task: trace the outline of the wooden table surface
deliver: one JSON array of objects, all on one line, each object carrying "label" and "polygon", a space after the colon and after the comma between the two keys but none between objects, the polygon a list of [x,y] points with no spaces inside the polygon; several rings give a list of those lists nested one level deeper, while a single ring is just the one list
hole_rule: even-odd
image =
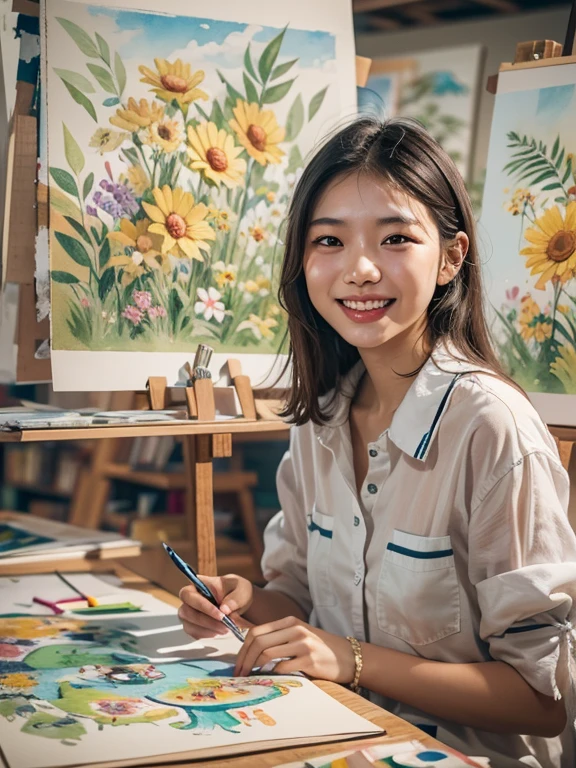
[{"label": "wooden table surface", "polygon": [[[442,749],[442,744],[414,726],[337,684],[325,681],[315,681],[316,685],[355,712],[385,729],[386,735],[366,739],[335,742],[281,749],[268,752],[257,752],[229,758],[217,757],[205,760],[177,762],[178,768],[261,768],[271,768],[282,764],[357,748],[361,745],[401,742],[416,739],[430,749]],[[28,569],[30,573],[51,572],[57,568],[68,571],[114,572],[127,588],[141,590],[175,607],[180,604],[178,598],[155,584],[146,577],[131,570],[128,559],[120,562],[110,560],[92,561],[67,561],[63,568],[64,562],[36,564]],[[174,768],[176,757],[171,761],[156,763],[157,768]],[[88,768],[96,768],[97,764],[91,764]]]}]

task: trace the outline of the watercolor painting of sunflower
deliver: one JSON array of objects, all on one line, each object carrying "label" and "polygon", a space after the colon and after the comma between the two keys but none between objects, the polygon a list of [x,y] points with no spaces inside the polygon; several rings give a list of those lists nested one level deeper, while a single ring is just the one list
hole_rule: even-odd
[{"label": "watercolor painting of sunflower", "polygon": [[322,131],[327,114],[335,114],[332,93],[337,94],[335,35],[316,31],[268,27],[181,16],[151,19],[145,11],[127,11],[56,0],[47,7],[49,172],[50,180],[52,350],[188,352],[201,342],[210,344],[218,352],[276,353],[286,341],[286,318],[276,298],[286,210],[305,157]]},{"label": "watercolor painting of sunflower", "polygon": [[489,248],[485,254],[485,274],[493,309],[493,332],[501,359],[507,371],[527,392],[576,395],[576,133],[576,94],[574,85],[554,85],[555,67],[549,67],[550,87],[534,89],[521,73],[519,89],[497,96],[492,131],[480,234],[489,236]]}]

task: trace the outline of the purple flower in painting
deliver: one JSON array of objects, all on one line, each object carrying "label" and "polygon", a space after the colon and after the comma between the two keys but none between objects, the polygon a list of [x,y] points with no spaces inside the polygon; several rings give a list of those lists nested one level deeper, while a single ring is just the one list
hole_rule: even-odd
[{"label": "purple flower in painting", "polygon": [[140,310],[144,311],[150,309],[152,305],[152,300],[151,293],[147,291],[142,291],[134,290],[132,294],[133,300],[136,305]]},{"label": "purple flower in painting", "polygon": [[132,193],[126,184],[112,182],[106,179],[102,179],[99,184],[101,189],[93,193],[93,203],[116,219],[124,217],[128,218],[138,213],[139,207]]},{"label": "purple flower in painting", "polygon": [[87,205],[86,207],[86,211],[88,215],[95,216],[95,218],[98,214],[97,208],[93,207],[94,206]]},{"label": "purple flower in painting", "polygon": [[126,319],[132,322],[135,326],[139,325],[143,318],[143,312],[137,307],[132,305],[128,305],[121,314]]},{"label": "purple flower in painting", "polygon": [[148,309],[148,317],[151,319],[155,319],[159,317],[166,317],[167,313],[164,307],[160,305],[156,305],[158,306],[153,306]]}]

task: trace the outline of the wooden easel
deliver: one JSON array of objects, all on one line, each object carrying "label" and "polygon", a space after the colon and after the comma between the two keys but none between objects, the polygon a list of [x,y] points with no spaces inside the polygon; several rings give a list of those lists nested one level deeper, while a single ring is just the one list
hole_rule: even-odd
[{"label": "wooden easel", "polygon": [[[576,63],[576,0],[573,0],[564,44],[549,40],[536,40],[519,43],[516,47],[514,62],[500,64],[499,73],[504,72],[566,64]],[[572,525],[576,531],[576,427],[557,425],[548,425],[550,431],[556,441],[563,466],[569,472],[571,488],[569,514]],[[496,94],[498,74],[488,78],[487,89],[490,93]]]},{"label": "wooden easel", "polygon": [[[228,432],[186,435],[181,438],[183,446],[186,502],[186,519],[188,535],[193,535],[197,549],[197,565],[200,572],[207,575],[216,575],[216,549],[213,510],[213,459],[232,456],[232,430]],[[118,442],[113,437],[98,441],[89,470],[84,472],[73,501],[70,518],[71,523],[90,528],[99,528],[102,513],[109,493],[112,478],[117,477],[115,457]],[[234,432],[242,431],[242,424],[246,429],[251,425],[256,432],[259,428],[254,397],[249,377],[242,374],[238,360],[228,360],[229,375],[240,403],[242,416],[233,420]],[[199,379],[186,388],[186,400],[190,418],[199,424],[210,425],[217,420],[212,379]],[[172,394],[165,377],[149,377],[147,393],[136,393],[134,404],[142,409],[161,410],[173,406]],[[259,533],[254,520],[243,520],[245,531],[253,552],[259,551]],[[114,402],[115,407],[126,406],[126,393],[115,393],[115,402],[122,396],[124,403]],[[278,429],[287,428],[284,424],[278,423]],[[225,427],[228,422],[216,422]]]}]

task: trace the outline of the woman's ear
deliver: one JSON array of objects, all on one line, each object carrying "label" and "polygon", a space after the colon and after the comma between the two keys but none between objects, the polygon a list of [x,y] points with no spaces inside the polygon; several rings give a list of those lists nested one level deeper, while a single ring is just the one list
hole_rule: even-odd
[{"label": "woman's ear", "polygon": [[459,231],[453,241],[445,246],[441,258],[440,267],[437,278],[437,285],[446,285],[453,280],[458,273],[467,254],[469,246],[469,239],[466,233]]}]

